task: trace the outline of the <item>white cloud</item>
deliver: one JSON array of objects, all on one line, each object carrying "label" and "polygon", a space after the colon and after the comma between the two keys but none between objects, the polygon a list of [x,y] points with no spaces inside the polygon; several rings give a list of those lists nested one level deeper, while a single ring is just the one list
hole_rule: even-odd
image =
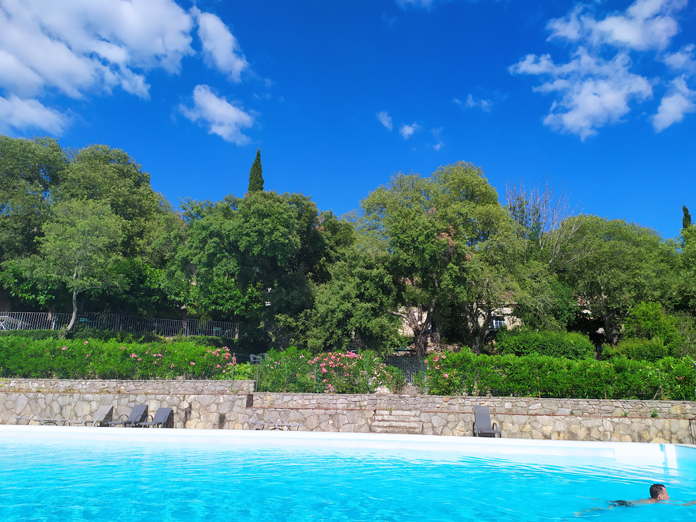
[{"label": "white cloud", "polygon": [[389,130],[391,131],[393,128],[392,118],[390,117],[386,111],[381,111],[376,115],[381,124]]},{"label": "white cloud", "polygon": [[62,134],[67,124],[67,118],[62,114],[57,111],[46,107],[36,100],[23,100],[14,95],[10,95],[9,98],[0,97],[0,133],[9,134],[14,130],[21,130],[26,128],[30,128],[50,133],[56,135]]},{"label": "white cloud", "polygon": [[429,8],[432,4],[434,0],[396,0],[396,3],[403,8],[407,6],[411,6],[423,8]]},{"label": "white cloud", "polygon": [[[469,94],[466,101],[463,105],[467,108],[472,108],[479,107],[485,112],[490,112],[493,103],[491,100],[481,99],[475,99],[472,94]],[[455,100],[461,104],[459,100]]]},{"label": "white cloud", "polygon": [[207,126],[209,133],[221,136],[225,140],[240,145],[246,145],[249,141],[249,137],[240,132],[242,128],[251,127],[254,122],[253,116],[228,102],[224,97],[220,97],[213,93],[210,87],[206,85],[198,85],[194,88],[193,95],[194,107],[190,108],[180,104],[179,110],[185,117],[194,122],[199,121]]},{"label": "white cloud", "polygon": [[696,74],[696,58],[695,51],[696,47],[693,43],[685,46],[677,52],[665,55],[663,61],[672,69],[678,71],[683,71],[692,74]]},{"label": "white cloud", "polygon": [[0,86],[22,97],[39,95],[48,87],[78,99],[91,89],[108,91],[118,86],[135,95],[147,98],[149,87],[142,72],[154,68],[162,68],[172,73],[179,72],[182,57],[194,53],[190,46],[192,23],[191,17],[172,0],[102,0],[95,2],[80,0],[3,0],[0,15]]},{"label": "white cloud", "polygon": [[[621,121],[630,111],[632,102],[641,102],[653,96],[652,85],[662,83],[634,72],[630,53],[641,53],[640,62],[646,62],[645,51],[658,51],[647,56],[647,60],[661,59],[671,68],[687,75],[696,72],[696,62],[693,57],[694,46],[690,44],[675,53],[663,53],[681,29],[675,14],[687,5],[687,0],[636,0],[624,11],[600,17],[595,12],[603,3],[576,6],[563,18],[550,20],[547,25],[550,32],[549,40],[557,40],[571,44],[571,53],[567,62],[555,63],[549,55],[528,55],[509,68],[511,74],[539,75],[544,80],[534,91],[556,95],[549,113],[544,119],[545,124],[559,131],[576,134],[583,139],[594,134],[603,126]],[[689,95],[674,84],[652,120],[657,131],[683,118],[684,112],[690,112]],[[683,78],[683,88],[688,88]]]},{"label": "white cloud", "polygon": [[228,76],[233,82],[241,82],[241,73],[248,67],[248,63],[241,52],[238,42],[225,24],[216,15],[208,13],[202,13],[198,8],[194,7],[191,12],[198,22],[198,33],[202,43],[204,56],[207,62]]},{"label": "white cloud", "polygon": [[439,151],[443,146],[444,148],[444,143],[441,137],[442,131],[443,131],[443,127],[439,127],[431,130],[431,132],[436,141],[436,143],[432,146],[435,151]]},{"label": "white cloud", "polygon": [[650,82],[645,78],[630,72],[630,58],[625,54],[619,53],[610,62],[589,54],[585,48],[580,47],[571,61],[565,64],[556,65],[547,54],[540,57],[529,55],[509,69],[511,73],[541,75],[546,76],[548,80],[534,90],[544,93],[556,93],[561,97],[553,102],[549,113],[544,120],[545,124],[557,130],[578,135],[582,140],[597,133],[596,129],[610,123],[616,123],[630,111],[629,102],[633,100],[641,101],[652,96],[652,88]]},{"label": "white cloud", "polygon": [[599,20],[592,14],[589,6],[577,6],[566,17],[552,20],[546,25],[551,32],[550,39],[560,39],[573,42],[584,41],[593,45],[608,44],[625,47],[636,50],[663,49],[667,47],[673,38],[679,31],[679,25],[673,14],[687,6],[687,0],[637,0],[623,13],[616,13]]},{"label": "white cloud", "polygon": [[680,77],[672,80],[670,90],[662,99],[657,112],[653,117],[653,125],[656,132],[660,132],[675,123],[682,121],[686,113],[696,112],[696,91],[689,89],[684,78]]},{"label": "white cloud", "polygon": [[241,73],[248,65],[233,35],[217,16],[193,8],[189,13],[172,0],[0,0],[0,93],[6,113],[14,115],[11,123],[4,122],[19,130],[23,121],[26,126],[37,126],[29,115],[44,112],[47,118],[44,129],[63,129],[67,121],[60,113],[43,106],[41,96],[59,94],[78,99],[94,93],[111,93],[115,87],[144,99],[150,98],[147,74],[154,69],[162,69],[172,74],[179,73],[183,58],[194,54],[191,34],[198,22],[204,57],[209,65],[225,73],[232,81],[239,81]]},{"label": "white cloud", "polygon": [[420,126],[415,123],[414,123],[410,125],[404,124],[399,131],[403,138],[407,139],[411,136],[418,130],[420,129]]}]

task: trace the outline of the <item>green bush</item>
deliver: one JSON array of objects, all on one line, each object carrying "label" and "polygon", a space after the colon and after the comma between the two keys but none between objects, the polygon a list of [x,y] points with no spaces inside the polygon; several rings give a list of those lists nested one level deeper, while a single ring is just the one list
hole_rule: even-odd
[{"label": "green bush", "polygon": [[71,340],[43,339],[34,339],[18,336],[2,336],[0,340],[0,377],[84,379],[169,379],[181,376],[193,379],[233,379],[234,358],[228,347],[209,348],[185,341],[180,342],[140,344],[119,342],[114,340],[76,339]]},{"label": "green bush", "polygon": [[648,302],[642,302],[631,310],[625,321],[624,328],[625,337],[628,339],[643,339],[645,340],[658,339],[662,340],[665,345],[669,345],[675,342],[678,335],[677,321],[675,317],[665,313],[660,304]]},{"label": "green bush", "polygon": [[59,337],[60,331],[56,330],[8,330],[6,331],[0,331],[0,337],[19,337],[27,339],[39,340],[50,339],[56,339]]},{"label": "green bush", "polygon": [[647,361],[656,361],[671,355],[670,347],[665,345],[661,338],[655,338],[653,339],[628,339],[622,340],[616,347],[607,346],[603,346],[602,354],[602,358],[607,360],[619,357],[625,357],[632,360]]},{"label": "green bush", "polygon": [[510,331],[503,331],[499,333],[495,348],[500,355],[507,355],[524,356],[534,354],[567,359],[589,359],[594,358],[594,347],[588,337],[578,333],[520,330],[512,330]]},{"label": "green bush", "polygon": [[267,360],[257,366],[257,391],[304,393],[373,393],[382,385],[393,391],[403,386],[405,379],[402,372],[395,368],[387,367],[374,352],[364,351],[358,354],[350,352],[325,352],[315,356],[309,351],[291,347],[282,352],[270,351]]},{"label": "green bush", "polygon": [[509,355],[499,356],[475,355],[469,352],[432,356],[428,357],[427,384],[429,393],[437,395],[472,395],[483,396],[490,393],[495,396],[613,399],[646,399],[661,398],[677,400],[693,400],[696,383],[696,373],[689,359],[664,358],[654,363],[618,357],[610,361],[574,360],[535,355],[520,357]]}]

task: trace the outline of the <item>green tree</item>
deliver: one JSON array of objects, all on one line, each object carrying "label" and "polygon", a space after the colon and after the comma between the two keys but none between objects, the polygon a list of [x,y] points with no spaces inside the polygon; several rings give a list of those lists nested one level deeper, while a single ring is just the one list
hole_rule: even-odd
[{"label": "green tree", "polygon": [[44,235],[37,240],[40,246],[38,255],[28,260],[31,278],[68,289],[72,296],[72,316],[67,331],[71,330],[75,323],[78,309],[77,296],[87,291],[108,292],[124,289],[123,277],[114,269],[114,263],[121,258],[115,248],[122,239],[123,220],[114,214],[106,203],[87,200],[73,200],[54,205],[52,218],[43,228]]},{"label": "green tree", "polygon": [[591,316],[601,321],[606,342],[615,345],[619,338],[620,327],[630,310],[642,301],[658,302],[669,308],[676,303],[678,285],[677,274],[678,260],[676,246],[671,242],[665,241],[653,230],[620,220],[609,220],[595,216],[583,215],[567,219],[563,226],[577,227],[575,239],[565,246],[569,259],[578,251],[584,252],[564,271],[559,274],[560,279],[571,288],[580,301],[580,306],[590,312]]},{"label": "green tree", "polygon": [[69,166],[54,196],[57,201],[92,200],[107,203],[113,213],[123,219],[123,239],[120,249],[124,256],[131,257],[149,248],[147,239],[153,221],[157,220],[160,214],[172,211],[161,195],[152,190],[150,183],[150,177],[134,159],[121,149],[113,149],[105,145],[94,145],[80,150],[72,156]]},{"label": "green tree", "polygon": [[692,223],[692,219],[688,209],[684,204],[683,209],[683,214],[682,229],[686,229],[690,227]]},{"label": "green tree", "polygon": [[31,255],[36,249],[35,239],[39,236],[43,225],[49,216],[51,194],[61,181],[67,167],[67,159],[57,142],[49,138],[37,138],[33,140],[15,139],[0,135],[0,262],[6,261]]},{"label": "green tree", "polygon": [[257,149],[256,157],[253,163],[250,171],[248,189],[248,193],[258,192],[264,190],[264,182],[262,174],[262,167],[261,162],[260,149]]},{"label": "green tree", "polygon": [[336,261],[330,268],[331,277],[327,282],[315,286],[313,306],[301,313],[297,319],[283,317],[284,323],[293,333],[292,342],[306,347],[316,354],[328,348],[335,350],[345,350],[352,347],[372,350],[379,353],[389,353],[400,346],[401,340],[399,335],[400,319],[387,312],[394,291],[393,279],[387,270],[382,254],[367,253],[355,248],[349,248],[344,251],[343,259]]},{"label": "green tree", "polygon": [[497,194],[478,168],[463,162],[440,168],[427,179],[416,174],[394,176],[388,186],[379,187],[361,203],[362,217],[358,229],[364,237],[363,243],[370,249],[379,249],[386,254],[387,267],[395,282],[394,300],[388,311],[403,320],[413,333],[416,350],[422,356],[430,338],[437,342],[437,324],[433,322],[445,304],[454,308],[465,323],[472,348],[478,353],[491,330],[494,311],[510,303],[519,287],[514,273],[515,259],[519,253],[520,243],[514,235],[510,220],[499,203]]}]

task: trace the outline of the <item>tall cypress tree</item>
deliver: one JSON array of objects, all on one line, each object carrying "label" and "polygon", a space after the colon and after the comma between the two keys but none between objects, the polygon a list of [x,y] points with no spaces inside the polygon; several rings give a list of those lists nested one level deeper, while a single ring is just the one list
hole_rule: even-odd
[{"label": "tall cypress tree", "polygon": [[682,229],[686,229],[690,227],[692,223],[692,219],[688,209],[684,204],[683,209],[683,224]]},{"label": "tall cypress tree", "polygon": [[257,149],[257,154],[251,168],[249,178],[248,193],[263,191],[264,185],[264,181],[262,175],[262,168],[260,154],[260,149]]}]

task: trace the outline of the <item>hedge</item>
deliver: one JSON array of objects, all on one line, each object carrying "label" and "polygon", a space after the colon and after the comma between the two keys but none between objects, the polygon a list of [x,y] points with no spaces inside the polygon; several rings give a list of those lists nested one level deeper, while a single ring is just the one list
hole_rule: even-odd
[{"label": "hedge", "polygon": [[65,340],[47,339],[34,339],[16,336],[0,336],[0,377],[79,379],[170,379],[178,377],[193,379],[258,379],[258,391],[281,392],[373,393],[382,385],[396,392],[406,383],[403,374],[398,368],[387,367],[372,351],[359,354],[336,352],[314,356],[309,352],[292,347],[283,352],[270,351],[267,359],[258,365],[237,364],[234,354],[229,347],[214,348],[206,345],[206,340],[186,340],[145,344],[121,343],[114,340],[82,339]]},{"label": "hedge", "polygon": [[632,360],[649,361],[654,362],[671,355],[671,350],[669,346],[665,345],[661,338],[648,339],[632,339],[622,340],[616,347],[607,346],[603,346],[602,355],[602,359],[612,359],[620,357],[625,357]]},{"label": "hedge", "polygon": [[535,354],[553,357],[579,360],[594,358],[595,349],[589,338],[581,334],[573,332],[569,333],[563,332],[535,331],[513,331],[500,331],[495,347],[496,351],[502,355],[510,355],[523,356]]},{"label": "hedge", "polygon": [[115,340],[81,339],[66,340],[46,339],[33,339],[17,336],[1,336],[0,341],[0,377],[82,379],[170,379],[181,376],[192,379],[232,379],[235,362],[233,354],[228,347],[214,348],[198,345],[189,341],[141,344],[133,343],[122,343]]},{"label": "hedge", "polygon": [[690,359],[664,358],[654,363],[630,360],[624,357],[615,358],[610,361],[584,360],[573,360],[534,355],[524,357],[475,355],[469,352],[429,356],[426,370],[428,393],[436,395],[460,395],[534,397],[611,399],[653,399],[694,400],[694,390],[696,386],[696,373]]}]

